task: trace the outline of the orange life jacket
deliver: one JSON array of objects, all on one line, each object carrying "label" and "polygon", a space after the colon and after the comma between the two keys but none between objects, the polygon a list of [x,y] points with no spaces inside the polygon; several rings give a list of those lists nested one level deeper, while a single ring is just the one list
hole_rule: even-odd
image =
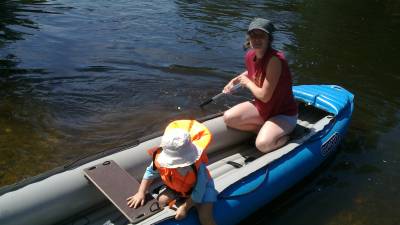
[{"label": "orange life jacket", "polygon": [[[190,195],[192,190],[196,183],[197,179],[197,172],[201,164],[201,163],[208,164],[208,158],[205,152],[205,150],[211,141],[212,136],[210,132],[206,126],[194,120],[178,120],[169,124],[166,130],[171,129],[178,128],[183,129],[189,132],[191,139],[192,143],[202,152],[200,157],[195,163],[191,165],[191,170],[184,174],[183,175],[179,173],[178,168],[166,168],[159,165],[157,158],[162,149],[158,148],[148,151],[153,156],[153,169],[158,169],[160,176],[164,183],[166,185],[171,189],[179,193],[184,197]],[[211,177],[208,170],[207,169],[208,176]]]}]

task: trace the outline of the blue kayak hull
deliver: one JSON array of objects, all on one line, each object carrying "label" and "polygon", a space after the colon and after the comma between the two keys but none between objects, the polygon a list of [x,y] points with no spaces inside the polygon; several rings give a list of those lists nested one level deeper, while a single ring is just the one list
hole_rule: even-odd
[{"label": "blue kayak hull", "polygon": [[[348,126],[354,109],[354,95],[339,86],[331,85],[305,85],[303,86],[294,86],[293,91],[296,99],[323,110],[332,114],[335,118],[333,122],[327,126],[320,132],[288,154],[276,160],[267,166],[262,168],[232,185],[221,193],[218,200],[214,205],[214,218],[218,224],[236,224],[256,211],[309,175],[316,169],[332,154],[336,151],[338,145],[345,135]],[[189,216],[180,222],[172,219],[163,222],[160,224],[199,224],[195,210],[191,210]]]}]

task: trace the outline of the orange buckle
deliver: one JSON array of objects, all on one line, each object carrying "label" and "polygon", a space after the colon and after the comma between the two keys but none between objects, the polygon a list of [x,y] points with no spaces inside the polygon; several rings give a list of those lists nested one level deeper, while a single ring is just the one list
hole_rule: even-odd
[{"label": "orange buckle", "polygon": [[171,200],[168,204],[168,206],[171,210],[173,207],[176,203],[176,199],[173,199],[175,200]]}]

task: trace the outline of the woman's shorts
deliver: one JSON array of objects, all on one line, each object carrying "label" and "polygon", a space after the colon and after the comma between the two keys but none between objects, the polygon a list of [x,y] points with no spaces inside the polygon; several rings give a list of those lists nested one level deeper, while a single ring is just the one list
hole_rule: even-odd
[{"label": "woman's shorts", "polygon": [[274,117],[282,119],[286,121],[290,126],[294,128],[296,125],[297,124],[298,114],[297,114],[293,116],[284,115],[280,115],[274,116]]}]

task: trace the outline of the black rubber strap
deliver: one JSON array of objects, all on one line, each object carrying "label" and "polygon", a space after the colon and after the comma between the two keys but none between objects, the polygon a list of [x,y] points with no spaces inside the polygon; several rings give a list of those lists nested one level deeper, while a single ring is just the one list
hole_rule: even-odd
[{"label": "black rubber strap", "polygon": [[226,163],[236,168],[241,168],[242,166],[242,165],[236,162],[232,161],[227,161]]}]

